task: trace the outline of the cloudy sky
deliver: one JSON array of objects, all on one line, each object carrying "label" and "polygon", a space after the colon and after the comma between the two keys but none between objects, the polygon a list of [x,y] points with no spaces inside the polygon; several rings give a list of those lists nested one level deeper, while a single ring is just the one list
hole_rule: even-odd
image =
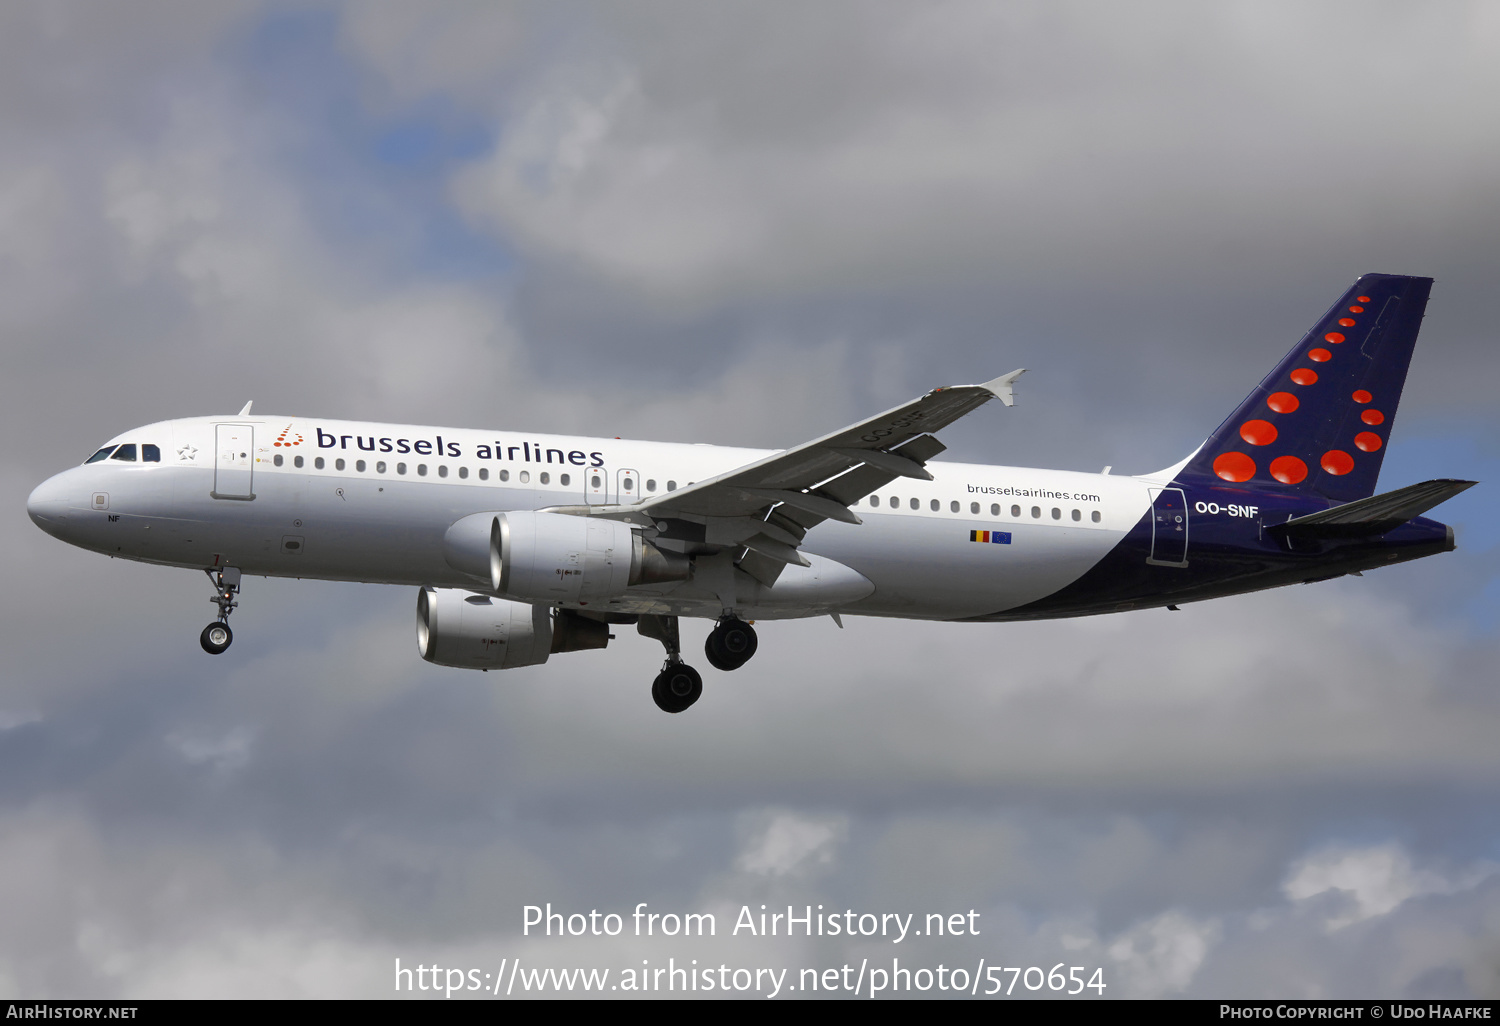
[{"label": "cloudy sky", "polygon": [[[56,3],[0,7],[0,494],[0,617],[0,994],[40,996],[387,996],[396,962],[474,969],[683,964],[793,970],[887,963],[1102,968],[1108,996],[1500,996],[1500,585],[1500,528],[1489,504],[1500,473],[1500,367],[1493,276],[1500,268],[1500,7],[1488,3],[680,3]],[[248,579],[231,653],[211,660],[196,642],[212,611],[201,575],[104,559],[51,540],[25,518],[28,490],[126,427],[176,416],[256,411],[784,447],[941,385],[1029,367],[1015,409],[986,408],[944,435],[959,459],[1141,473],[1174,463],[1203,438],[1356,275],[1372,270],[1437,278],[1381,485],[1450,476],[1486,481],[1436,513],[1457,527],[1459,552],[1342,581],[1164,611],[1015,626],[812,621],[765,625],[758,657],[681,716],[662,716],[647,697],[661,649],[625,631],[610,649],[489,676],[427,666],[416,655],[408,588]],[[980,936],[906,941],[727,937],[741,905],[884,913],[979,912]],[[522,937],[524,905],[718,914],[714,940]]]}]

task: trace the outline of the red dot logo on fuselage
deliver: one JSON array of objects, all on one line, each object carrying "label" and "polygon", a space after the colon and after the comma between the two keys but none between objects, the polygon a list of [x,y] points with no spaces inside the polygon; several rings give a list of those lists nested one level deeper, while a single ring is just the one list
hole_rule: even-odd
[{"label": "red dot logo on fuselage", "polygon": [[[275,447],[291,447],[300,445],[303,440],[303,436],[299,433],[292,432],[290,423],[276,438],[272,445]],[[294,439],[292,442],[287,440],[289,433]]]}]

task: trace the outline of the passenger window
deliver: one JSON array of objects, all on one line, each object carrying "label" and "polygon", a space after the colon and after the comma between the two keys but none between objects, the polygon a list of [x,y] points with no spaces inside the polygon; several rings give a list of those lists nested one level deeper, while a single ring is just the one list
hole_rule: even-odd
[{"label": "passenger window", "polygon": [[136,444],[123,444],[116,450],[111,459],[131,462],[135,462],[137,458],[136,449]]},{"label": "passenger window", "polygon": [[646,491],[653,493],[656,491],[656,483],[655,479],[648,479],[646,483]]},{"label": "passenger window", "polygon": [[1101,522],[1101,515],[1100,511],[1093,511],[1091,515],[1092,522],[1097,523]]},{"label": "passenger window", "polygon": [[478,471],[478,477],[480,481],[488,480],[488,468],[480,468]]},{"label": "passenger window", "polygon": [[1073,509],[1071,513],[1072,520],[1076,522],[1081,520],[1081,511],[1077,509]]},{"label": "passenger window", "polygon": [[335,469],[338,471],[343,471],[346,467],[346,461],[342,458],[335,459]]},{"label": "passenger window", "polygon": [[889,499],[889,506],[893,509],[898,508],[900,504],[899,498],[895,496],[891,496]]},{"label": "passenger window", "polygon": [[416,467],[418,476],[427,476],[427,464],[420,464]]},{"label": "passenger window", "polygon": [[547,472],[542,472],[539,476],[539,483],[543,485],[550,484],[550,474]]},{"label": "passenger window", "polygon": [[325,462],[324,458],[320,456],[321,457],[316,457],[314,463],[315,469],[321,470],[325,468]]},{"label": "passenger window", "polygon": [[359,460],[354,464],[357,471],[362,473],[366,471],[367,462],[363,460]]},{"label": "passenger window", "polygon": [[672,480],[668,480],[666,487],[668,492],[675,491],[677,486],[676,482]]},{"label": "passenger window", "polygon": [[920,510],[920,500],[914,497],[909,500],[910,509],[915,510]]},{"label": "passenger window", "polygon": [[1011,516],[1018,519],[1022,513],[1021,507],[1018,505],[1013,505],[1011,508]]},{"label": "passenger window", "polygon": [[273,463],[276,467],[281,467],[284,462],[284,458],[282,454],[274,454]]},{"label": "passenger window", "polygon": [[115,446],[110,446],[99,450],[86,461],[84,465],[95,463],[104,460],[114,450]]},{"label": "passenger window", "polygon": [[1041,512],[1041,508],[1035,506],[1031,508],[1031,516],[1034,518],[1040,518],[1042,514]]},{"label": "passenger window", "polygon": [[[961,507],[959,502],[955,500],[950,503],[950,511],[954,513],[958,513]],[[976,512],[977,510],[977,504],[976,506]]]},{"label": "passenger window", "polygon": [[1057,520],[1061,520],[1061,512],[1060,508],[1053,507],[1051,511],[1051,515],[1052,519]]},{"label": "passenger window", "polygon": [[934,512],[940,511],[941,505],[939,500],[934,499],[930,501],[930,509]]},{"label": "passenger window", "polygon": [[629,477],[624,477],[621,482],[623,486],[623,490],[630,493],[633,489],[633,480]]},{"label": "passenger window", "polygon": [[879,496],[877,495],[871,495],[869,501],[870,505],[873,507],[878,507],[880,503]]},{"label": "passenger window", "polygon": [[396,471],[398,475],[405,475],[407,472],[407,465],[403,462],[398,462],[396,465]]},{"label": "passenger window", "polygon": [[160,462],[160,449],[155,444],[142,444],[142,462]]},{"label": "passenger window", "polygon": [[383,461],[378,461],[376,464],[376,472],[382,474],[386,473],[387,469],[387,464]]},{"label": "passenger window", "polygon": [[559,480],[560,485],[565,487],[570,485],[570,474],[561,474]]},{"label": "passenger window", "polygon": [[[976,515],[980,513],[980,504],[976,502],[971,502],[970,511],[972,515]],[[998,515],[999,511],[999,506],[995,504],[992,508],[992,515]]]},{"label": "passenger window", "polygon": [[519,483],[528,483],[530,478],[529,471],[522,470],[518,476]]},{"label": "passenger window", "polygon": [[458,476],[461,479],[467,479],[469,475],[469,471],[467,467],[459,467]]},{"label": "passenger window", "polygon": [[300,455],[294,456],[294,467],[300,469],[304,467],[304,457]]},{"label": "passenger window", "polygon": [[501,469],[498,474],[498,479],[503,482],[509,481],[509,473],[508,469]]},{"label": "passenger window", "polygon": [[438,476],[445,479],[448,475],[448,469],[447,465],[438,465]]}]

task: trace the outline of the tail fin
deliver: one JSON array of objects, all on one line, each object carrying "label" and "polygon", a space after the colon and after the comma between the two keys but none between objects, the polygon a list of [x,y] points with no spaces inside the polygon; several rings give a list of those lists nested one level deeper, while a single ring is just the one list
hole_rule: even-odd
[{"label": "tail fin", "polygon": [[1367,274],[1354,284],[1215,432],[1182,469],[1181,476],[1207,476],[1271,491],[1312,492],[1341,503],[1373,495],[1432,282],[1430,278]]}]

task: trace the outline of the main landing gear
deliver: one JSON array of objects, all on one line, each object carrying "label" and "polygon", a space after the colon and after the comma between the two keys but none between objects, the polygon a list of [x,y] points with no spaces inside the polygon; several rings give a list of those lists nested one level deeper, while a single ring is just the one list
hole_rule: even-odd
[{"label": "main landing gear", "polygon": [[756,632],[751,625],[731,614],[724,617],[707,637],[705,644],[705,655],[712,666],[723,671],[732,671],[744,665],[755,654],[758,644]]},{"label": "main landing gear", "polygon": [[662,670],[652,684],[652,696],[659,708],[668,713],[680,713],[696,702],[702,693],[702,680],[700,674],[681,660],[678,621],[677,616],[646,614],[639,618],[637,629],[641,635],[660,641],[666,650],[667,657]]},{"label": "main landing gear", "polygon": [[234,599],[240,589],[241,575],[239,569],[227,567],[219,570],[204,570],[215,586],[215,596],[209,600],[215,602],[219,610],[218,619],[205,627],[200,636],[200,643],[205,652],[214,655],[222,654],[232,644],[233,634],[226,621],[238,602]]},{"label": "main landing gear", "polygon": [[[652,696],[659,708],[668,713],[680,713],[695,703],[702,694],[702,679],[699,673],[682,661],[677,616],[645,614],[639,617],[636,628],[641,635],[660,641],[666,650],[666,661],[652,685]],[[757,635],[750,624],[731,614],[725,616],[708,636],[705,646],[705,653],[710,663],[719,670],[730,671],[743,665],[756,653]]]}]

